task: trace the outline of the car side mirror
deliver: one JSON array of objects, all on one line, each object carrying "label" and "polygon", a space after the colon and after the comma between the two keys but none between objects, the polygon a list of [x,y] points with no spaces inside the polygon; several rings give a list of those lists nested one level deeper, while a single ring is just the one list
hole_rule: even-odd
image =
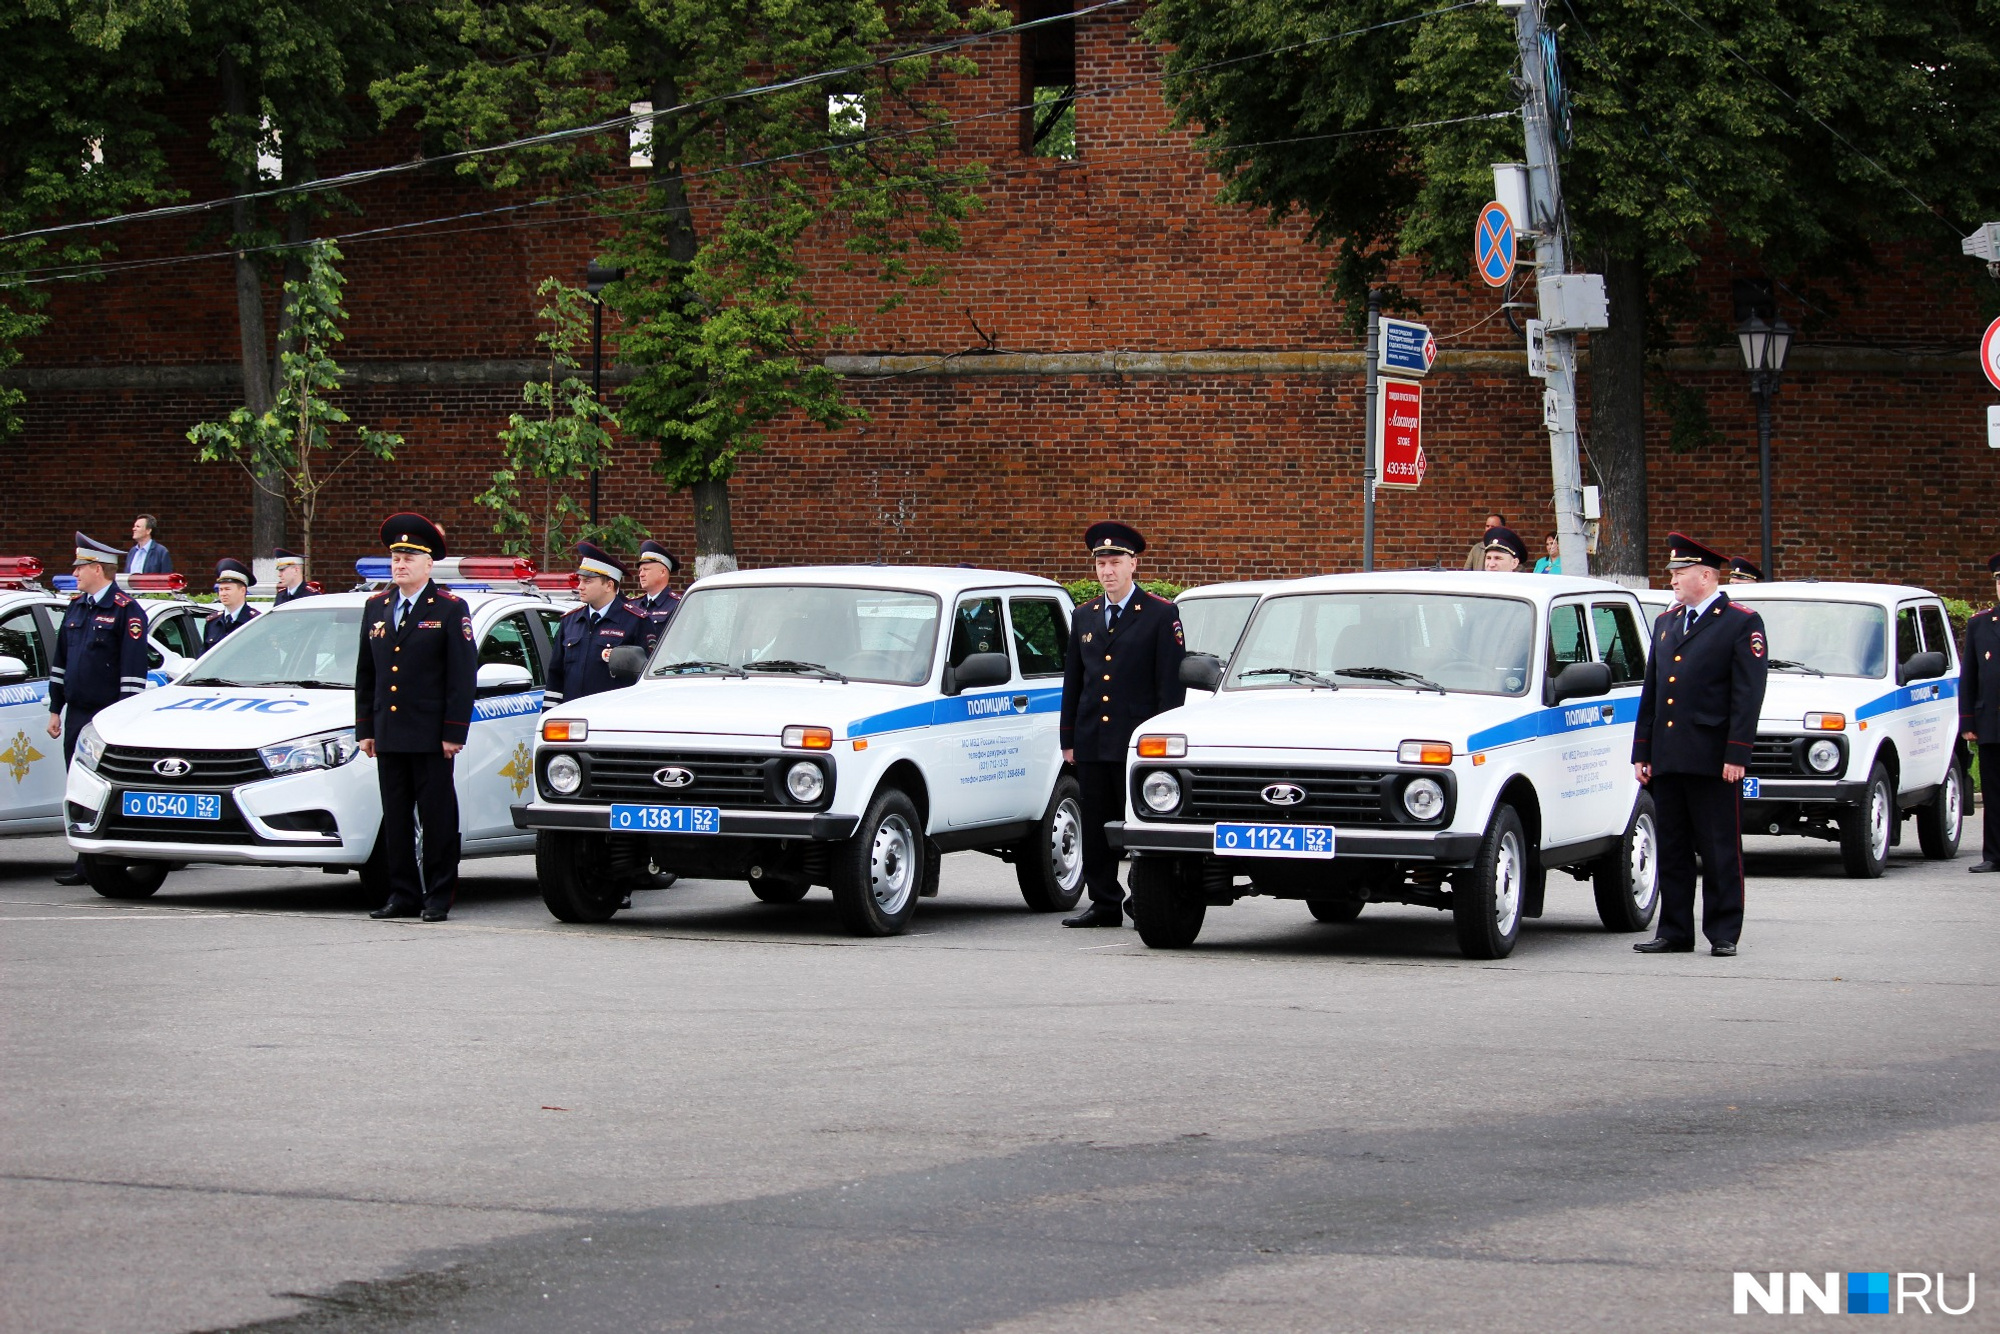
[{"label": "car side mirror", "polygon": [[1568,699],[1602,696],[1611,690],[1612,678],[1610,665],[1600,662],[1571,663],[1549,680],[1545,690],[1545,702],[1552,707]]},{"label": "car side mirror", "polygon": [[478,666],[476,677],[476,694],[482,697],[523,692],[532,687],[532,677],[527,668],[511,663],[488,663]]},{"label": "car side mirror", "polygon": [[1932,679],[1943,675],[1946,669],[1946,656],[1940,651],[1929,651],[1916,654],[1898,667],[1898,685],[1906,685],[1911,682]]},{"label": "car side mirror", "polygon": [[967,690],[1002,685],[1010,681],[1012,676],[1011,664],[1005,653],[972,653],[955,667],[947,665],[942,679],[943,693],[955,696]]},{"label": "car side mirror", "polygon": [[648,658],[647,651],[636,646],[627,645],[612,649],[606,661],[608,673],[613,680],[621,684],[629,684],[637,681],[644,672]]},{"label": "car side mirror", "polygon": [[1182,659],[1177,676],[1180,684],[1186,687],[1213,692],[1219,691],[1223,675],[1223,663],[1218,657],[1205,653],[1190,653]]},{"label": "car side mirror", "polygon": [[0,685],[11,685],[27,680],[29,676],[29,668],[23,660],[10,656],[0,656]]}]

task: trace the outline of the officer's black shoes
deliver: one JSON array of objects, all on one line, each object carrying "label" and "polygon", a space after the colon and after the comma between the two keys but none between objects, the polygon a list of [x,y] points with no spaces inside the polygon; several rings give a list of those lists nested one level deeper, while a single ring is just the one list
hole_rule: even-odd
[{"label": "officer's black shoes", "polygon": [[1711,955],[1717,957],[1734,957],[1737,953],[1737,945],[1733,942],[1717,942],[1711,946]]},{"label": "officer's black shoes", "polygon": [[448,914],[446,910],[436,910],[424,909],[421,914],[421,921],[428,923],[446,922]]},{"label": "officer's black shoes", "polygon": [[631,894],[629,892],[623,895],[620,905],[620,910],[629,910],[633,906]]},{"label": "officer's black shoes", "polygon": [[1968,868],[1968,873],[1989,873],[2000,871],[2000,865],[1990,861],[1982,861]]},{"label": "officer's black shoes", "polygon": [[1064,927],[1120,927],[1123,923],[1123,913],[1120,905],[1094,903],[1077,915],[1061,920]]},{"label": "officer's black shoes", "polygon": [[1637,952],[1645,954],[1655,954],[1693,952],[1693,943],[1680,943],[1661,938],[1655,938],[1651,940],[1635,943],[1632,948]]},{"label": "officer's black shoes", "polygon": [[57,885],[73,887],[87,884],[87,878],[79,865],[74,865],[69,869],[53,878]]},{"label": "officer's black shoes", "polygon": [[417,908],[391,904],[385,905],[369,913],[370,918],[379,920],[395,918],[414,917],[418,916]]}]

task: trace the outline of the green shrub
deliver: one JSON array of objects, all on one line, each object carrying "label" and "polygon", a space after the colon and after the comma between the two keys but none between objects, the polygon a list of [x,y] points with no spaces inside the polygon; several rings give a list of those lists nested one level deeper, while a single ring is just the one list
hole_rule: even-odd
[{"label": "green shrub", "polygon": [[[1089,599],[1097,597],[1102,591],[1102,586],[1098,581],[1085,579],[1069,581],[1064,585],[1073,602],[1079,605]],[[1140,580],[1138,585],[1146,591],[1168,599],[1176,598],[1187,586],[1161,580]]]}]

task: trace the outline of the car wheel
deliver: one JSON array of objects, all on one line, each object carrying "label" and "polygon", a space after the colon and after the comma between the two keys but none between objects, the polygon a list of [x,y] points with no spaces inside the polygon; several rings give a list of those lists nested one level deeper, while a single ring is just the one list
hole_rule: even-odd
[{"label": "car wheel", "polygon": [[770,904],[790,904],[799,902],[808,894],[810,887],[805,881],[781,879],[769,875],[750,882],[751,891],[759,901]]},{"label": "car wheel", "polygon": [[141,899],[150,897],[161,887],[169,869],[167,863],[151,861],[131,861],[118,857],[86,854],[81,857],[85,879],[99,895],[113,899]]},{"label": "car wheel", "polygon": [[1318,921],[1325,923],[1345,923],[1354,921],[1360,916],[1367,902],[1359,898],[1308,899],[1307,906],[1312,916]]},{"label": "car wheel", "polygon": [[1083,889],[1081,838],[1083,828],[1079,786],[1072,776],[1059,777],[1049,804],[1034,833],[1016,845],[1014,850],[1017,881],[1027,907],[1036,912],[1068,911],[1077,904]]},{"label": "car wheel", "polygon": [[914,803],[902,790],[891,787],[879,792],[866,810],[855,835],[834,850],[830,879],[835,903],[845,927],[856,936],[886,936],[904,932],[913,915],[926,874],[926,841]]},{"label": "car wheel", "polygon": [[1956,856],[1960,847],[1967,782],[1965,773],[1954,757],[1932,801],[1917,812],[1919,841],[1924,856],[1936,860],[1948,860]]},{"label": "car wheel", "polygon": [[1452,906],[1456,934],[1462,954],[1469,959],[1491,960],[1508,957],[1518,937],[1530,872],[1526,835],[1516,811],[1508,804],[1497,806],[1472,867],[1459,874],[1453,885]]},{"label": "car wheel", "polygon": [[606,839],[599,835],[543,830],[536,833],[535,852],[536,875],[546,907],[559,921],[576,924],[607,922],[618,910],[625,894],[609,872]]},{"label": "car wheel", "polygon": [[1628,828],[1615,851],[1599,860],[1593,867],[1593,887],[1599,918],[1607,930],[1615,932],[1639,932],[1651,924],[1658,909],[1658,835],[1654,801],[1649,793],[1640,792]]},{"label": "car wheel", "polygon": [[1898,813],[1895,809],[1895,795],[1887,771],[1878,763],[1872,768],[1859,806],[1843,813],[1840,819],[1840,846],[1845,872],[1851,878],[1878,878],[1883,874]]},{"label": "car wheel", "polygon": [[1196,877],[1197,864],[1170,857],[1135,857],[1130,874],[1130,912],[1142,941],[1152,949],[1176,949],[1192,947],[1204,922],[1206,904]]}]

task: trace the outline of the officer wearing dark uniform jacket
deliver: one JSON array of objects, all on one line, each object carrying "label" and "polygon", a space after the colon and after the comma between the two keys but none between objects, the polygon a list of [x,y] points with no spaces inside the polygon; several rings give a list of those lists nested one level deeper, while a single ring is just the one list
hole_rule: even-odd
[{"label": "officer wearing dark uniform jacket", "polygon": [[1123,891],[1118,879],[1118,858],[1106,840],[1105,824],[1124,818],[1126,754],[1133,732],[1148,719],[1186,701],[1178,670],[1185,655],[1183,630],[1175,605],[1135,586],[1136,557],[1147,548],[1143,536],[1125,524],[1105,522],[1092,526],[1084,537],[1105,592],[1078,608],[1071,622],[1059,727],[1064,760],[1073,763],[1078,780],[1083,827],[1083,869],[1092,904],[1084,912],[1063,920],[1066,927],[1117,926],[1123,922]]},{"label": "officer wearing dark uniform jacket", "polygon": [[1522,569],[1528,555],[1528,549],[1524,540],[1510,528],[1502,525],[1489,528],[1484,535],[1483,569],[1490,572],[1515,572]]},{"label": "officer wearing dark uniform jacket", "polygon": [[[381,831],[389,900],[370,916],[384,918],[421,915],[424,921],[444,921],[455,895],[460,849],[459,811],[453,771],[455,758],[467,739],[476,694],[477,650],[468,604],[429,579],[433,561],[447,554],[443,530],[418,514],[402,513],[385,520],[380,533],[390,552],[392,585],[368,599],[362,613],[356,679],[356,736],[364,753],[375,758],[382,806]],[[417,864],[419,825],[421,829],[422,865]]]},{"label": "officer wearing dark uniform jacket", "polygon": [[1639,782],[1648,786],[1656,805],[1661,906],[1656,938],[1633,946],[1642,953],[1689,952],[1694,946],[1695,856],[1699,852],[1703,867],[1703,931],[1715,956],[1735,955],[1745,907],[1741,852],[1741,783],[1751,758],[1766,685],[1769,658],[1763,624],[1758,613],[1734,603],[1718,588],[1725,557],[1679,532],[1669,535],[1669,569],[1677,602],[1659,615],[1647,664],[1631,755]]},{"label": "officer wearing dark uniform jacket", "polygon": [[218,562],[215,589],[222,611],[208,619],[203,629],[203,652],[210,650],[236,629],[258,616],[258,612],[246,605],[247,590],[252,580],[251,571],[240,562],[229,557]]},{"label": "officer wearing dark uniform jacket", "polygon": [[557,630],[544,698],[545,708],[616,688],[621,684],[610,676],[608,661],[612,649],[628,646],[647,648],[649,623],[636,605],[623,600],[618,592],[625,572],[622,564],[593,543],[577,543],[580,605],[563,617]]},{"label": "officer wearing dark uniform jacket", "polygon": [[[147,619],[138,602],[116,586],[115,576],[125,554],[79,532],[74,535],[74,568],[79,592],[65,612],[55,643],[48,695],[50,714],[48,735],[62,738],[65,766],[73,760],[79,735],[101,709],[145,690],[147,683]],[[80,855],[71,871],[57,877],[58,884],[81,885],[85,879]]]},{"label": "officer wearing dark uniform jacket", "polygon": [[1755,584],[1763,581],[1764,576],[1760,567],[1739,556],[1730,560],[1730,584]]},{"label": "officer wearing dark uniform jacket", "polygon": [[273,598],[273,606],[283,605],[287,602],[314,595],[321,590],[305,581],[304,557],[299,553],[281,548],[275,548],[273,553],[279,586]]},{"label": "officer wearing dark uniform jacket", "polygon": [[679,607],[681,599],[670,590],[671,577],[681,568],[678,560],[659,541],[647,540],[640,545],[636,574],[643,594],[633,604],[647,621],[646,648],[650,655]]},{"label": "officer wearing dark uniform jacket", "polygon": [[[1975,614],[1967,622],[1963,647],[1959,688],[1960,735],[1968,743],[1977,746],[1980,772],[1988,788],[1981,801],[1983,838],[1981,861],[1968,869],[1976,874],[2000,871],[2000,790],[2000,782],[1985,776],[2000,776],[2000,607]],[[2000,554],[1988,560],[1988,569],[1996,578],[1996,599],[2000,599]]]}]

